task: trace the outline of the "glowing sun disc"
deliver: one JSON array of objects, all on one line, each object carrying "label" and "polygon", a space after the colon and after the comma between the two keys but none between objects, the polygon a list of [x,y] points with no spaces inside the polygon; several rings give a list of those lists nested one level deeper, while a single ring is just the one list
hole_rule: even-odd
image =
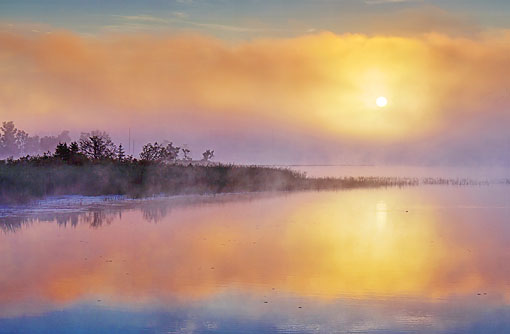
[{"label": "glowing sun disc", "polygon": [[383,96],[381,96],[376,99],[376,105],[381,108],[386,106],[388,102],[387,98]]}]

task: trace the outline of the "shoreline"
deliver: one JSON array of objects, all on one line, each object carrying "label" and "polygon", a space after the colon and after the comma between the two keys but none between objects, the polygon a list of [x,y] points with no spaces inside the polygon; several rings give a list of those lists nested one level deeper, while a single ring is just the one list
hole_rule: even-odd
[{"label": "shoreline", "polygon": [[0,164],[0,207],[32,204],[42,200],[75,196],[85,198],[107,198],[142,199],[157,197],[189,196],[245,193],[320,190],[338,190],[362,188],[400,187],[427,185],[479,186],[493,184],[510,184],[510,178],[478,180],[468,178],[414,177],[368,177],[364,176],[332,177],[308,177],[305,173],[288,168],[218,164],[204,165],[193,165],[134,162],[122,162],[107,160],[78,165],[51,162],[47,163],[37,163],[17,162]]},{"label": "shoreline", "polygon": [[5,212],[10,211],[14,211],[36,209],[41,210],[53,210],[57,209],[62,210],[69,209],[73,211],[79,211],[79,209],[83,209],[87,210],[93,208],[106,206],[110,207],[113,204],[125,204],[146,202],[153,201],[160,201],[215,198],[221,197],[238,196],[268,195],[273,194],[288,194],[313,191],[339,191],[363,189],[395,188],[426,186],[480,186],[503,185],[510,185],[510,180],[504,180],[492,182],[478,181],[474,180],[440,179],[431,181],[426,178],[422,178],[416,183],[411,183],[395,185],[363,186],[339,188],[309,189],[281,190],[270,190],[248,191],[205,193],[160,194],[155,194],[136,198],[125,195],[118,194],[96,195],[70,194],[52,195],[22,203],[0,203],[0,219],[6,217]]},{"label": "shoreline", "polygon": [[138,162],[122,162],[107,160],[77,165],[50,161],[46,163],[36,163],[19,161],[0,164],[0,204],[24,204],[53,196],[72,195],[95,196],[126,196],[130,198],[143,198],[159,195],[190,195],[271,191],[319,190],[391,186],[405,186],[416,185],[418,181],[412,178],[372,177],[311,178],[300,172],[287,168],[273,168],[257,166],[225,165],[221,164],[207,165],[192,165]]}]

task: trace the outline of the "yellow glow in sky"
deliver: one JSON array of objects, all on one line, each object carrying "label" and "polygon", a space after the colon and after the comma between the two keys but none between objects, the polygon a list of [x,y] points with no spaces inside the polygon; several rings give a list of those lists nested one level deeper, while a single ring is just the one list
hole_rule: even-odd
[{"label": "yellow glow in sky", "polygon": [[[276,132],[288,129],[301,133],[316,134],[328,139],[379,143],[415,139],[431,135],[457,121],[460,110],[464,120],[501,108],[491,108],[488,103],[506,104],[503,87],[508,87],[506,71],[509,63],[502,55],[509,53],[510,35],[477,40],[457,39],[440,35],[409,37],[322,33],[284,39],[261,39],[233,44],[203,36],[177,35],[166,36],[116,35],[91,38],[68,32],[27,38],[24,34],[0,34],[1,53],[0,58],[0,107],[4,120],[12,120],[29,132],[53,131],[54,119],[59,119],[58,130],[62,128],[75,132],[109,123],[108,131],[123,131],[132,124],[140,124],[148,134],[159,124],[165,124],[164,131],[198,133],[200,124],[207,124],[207,131],[215,130],[221,133],[251,131],[267,128],[268,123]],[[390,103],[391,113],[373,112]]]}]

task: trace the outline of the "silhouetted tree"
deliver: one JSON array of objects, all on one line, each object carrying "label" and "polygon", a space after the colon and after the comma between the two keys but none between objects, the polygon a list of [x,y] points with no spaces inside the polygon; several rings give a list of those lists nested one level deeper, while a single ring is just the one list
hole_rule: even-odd
[{"label": "silhouetted tree", "polygon": [[63,131],[57,136],[47,136],[40,138],[37,136],[31,136],[25,131],[17,129],[12,121],[7,122],[3,122],[0,128],[0,157],[5,157],[9,156],[16,157],[27,155],[37,155],[46,152],[53,151],[59,143],[65,143],[70,141],[69,132],[67,131]]},{"label": "silhouetted tree", "polygon": [[192,152],[187,148],[182,148],[181,150],[183,154],[183,161],[191,161],[192,159],[189,154]]},{"label": "silhouetted tree", "polygon": [[69,146],[70,151],[72,155],[76,155],[79,154],[79,147],[77,142],[71,142],[71,144]]},{"label": "silhouetted tree", "polygon": [[22,156],[28,153],[27,148],[27,144],[29,137],[28,133],[22,130],[18,130],[16,134],[16,143],[18,147],[18,154]]},{"label": "silhouetted tree", "polygon": [[109,159],[114,158],[116,155],[117,149],[115,145],[111,140],[109,135],[105,132],[97,131],[97,130],[90,133],[82,133],[80,140],[80,151],[87,157],[94,160]]},{"label": "silhouetted tree", "polygon": [[203,157],[202,161],[210,161],[214,156],[214,150],[207,149],[202,155],[203,155]]},{"label": "silhouetted tree", "polygon": [[68,145],[69,151],[69,158],[68,162],[72,164],[83,164],[87,159],[88,158],[79,152],[79,147],[77,142],[72,142]]},{"label": "silhouetted tree", "polygon": [[13,156],[17,156],[19,153],[19,148],[17,144],[16,137],[18,131],[12,121],[7,122],[3,122],[0,131],[2,132],[0,135],[0,155],[9,157]]},{"label": "silhouetted tree", "polygon": [[167,153],[166,161],[175,161],[178,157],[180,149],[180,147],[173,146],[173,143],[171,142],[167,144],[165,148]]},{"label": "silhouetted tree", "polygon": [[71,154],[71,152],[67,144],[68,143],[59,143],[56,148],[54,156],[64,161],[69,161]]},{"label": "silhouetted tree", "polygon": [[166,151],[164,146],[159,144],[156,142],[153,144],[149,143],[143,146],[142,151],[140,154],[140,159],[144,161],[159,161],[163,160],[166,155]]},{"label": "silhouetted tree", "polygon": [[123,144],[119,144],[117,154],[117,159],[120,161],[124,161],[125,157],[125,152],[122,145]]},{"label": "silhouetted tree", "polygon": [[149,143],[143,146],[142,151],[140,154],[140,159],[144,161],[170,162],[174,162],[177,159],[180,148],[173,146],[173,143],[168,143],[167,145],[159,144],[156,142],[153,144]]}]

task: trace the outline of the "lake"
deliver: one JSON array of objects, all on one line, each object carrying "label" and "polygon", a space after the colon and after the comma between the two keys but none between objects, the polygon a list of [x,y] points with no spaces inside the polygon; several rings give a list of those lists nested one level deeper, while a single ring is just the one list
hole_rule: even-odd
[{"label": "lake", "polygon": [[134,201],[107,199],[87,202],[84,198],[61,199],[36,207],[26,207],[4,212],[1,220],[0,243],[0,333],[380,333],[509,333],[510,327],[510,186],[433,186],[338,191],[227,195]]}]

